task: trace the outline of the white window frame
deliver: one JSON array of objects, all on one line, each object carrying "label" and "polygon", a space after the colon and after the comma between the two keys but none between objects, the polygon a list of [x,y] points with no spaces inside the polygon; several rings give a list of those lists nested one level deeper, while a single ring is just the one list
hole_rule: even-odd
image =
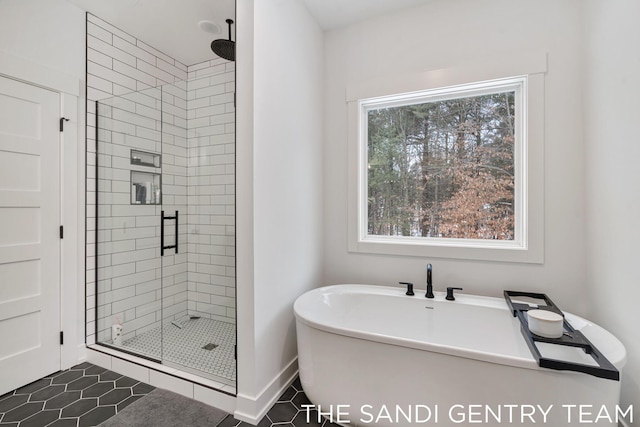
[{"label": "white window frame", "polygon": [[[544,229],[544,199],[543,195],[544,171],[543,159],[544,139],[544,74],[546,70],[546,53],[525,55],[422,73],[384,78],[347,88],[349,143],[349,188],[348,243],[350,252],[495,261],[543,263]],[[367,112],[374,109],[495,93],[506,90],[516,91],[516,127],[514,159],[515,223],[515,240],[503,240],[438,238],[403,236],[381,236],[368,234],[367,195],[368,159]]]}]

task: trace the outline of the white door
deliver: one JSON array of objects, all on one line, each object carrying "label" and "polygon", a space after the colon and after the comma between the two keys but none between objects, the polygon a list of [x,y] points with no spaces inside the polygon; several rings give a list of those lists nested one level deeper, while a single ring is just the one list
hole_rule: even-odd
[{"label": "white door", "polygon": [[60,144],[59,123],[60,99],[57,93],[0,76],[0,395],[54,372],[60,370],[60,241],[59,237],[60,215]]}]

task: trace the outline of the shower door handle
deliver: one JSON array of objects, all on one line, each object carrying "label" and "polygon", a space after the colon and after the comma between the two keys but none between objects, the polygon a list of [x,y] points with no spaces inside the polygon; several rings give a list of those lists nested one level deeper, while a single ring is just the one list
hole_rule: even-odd
[{"label": "shower door handle", "polygon": [[[174,216],[165,216],[164,211],[161,211],[161,234],[160,238],[161,240],[160,244],[161,248],[161,256],[164,256],[164,249],[170,249],[175,248],[175,253],[178,254],[178,244],[179,222],[178,220],[179,216],[177,209]],[[165,246],[164,241],[164,236],[165,220],[175,220],[175,238],[174,245]]]}]

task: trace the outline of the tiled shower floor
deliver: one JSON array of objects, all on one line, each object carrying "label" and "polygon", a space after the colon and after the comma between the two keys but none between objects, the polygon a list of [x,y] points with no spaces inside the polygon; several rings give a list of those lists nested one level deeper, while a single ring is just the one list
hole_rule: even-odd
[{"label": "tiled shower floor", "polygon": [[[133,352],[159,357],[164,361],[170,362],[209,374],[213,379],[226,384],[235,384],[236,376],[235,345],[236,341],[235,332],[235,324],[204,318],[190,319],[186,317],[175,322],[183,327],[181,328],[169,323],[157,328],[150,330],[123,342],[122,347]],[[203,348],[208,344],[213,344],[217,346],[209,350]]]}]

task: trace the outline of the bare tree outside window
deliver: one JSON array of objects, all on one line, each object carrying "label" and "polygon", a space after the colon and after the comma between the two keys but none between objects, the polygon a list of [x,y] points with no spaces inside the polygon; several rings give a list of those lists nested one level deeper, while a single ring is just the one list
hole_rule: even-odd
[{"label": "bare tree outside window", "polygon": [[367,131],[368,165],[367,178],[368,234],[380,236],[403,236],[470,239],[515,240],[514,199],[515,92],[507,90],[503,92],[408,105],[368,109],[367,114]]}]

